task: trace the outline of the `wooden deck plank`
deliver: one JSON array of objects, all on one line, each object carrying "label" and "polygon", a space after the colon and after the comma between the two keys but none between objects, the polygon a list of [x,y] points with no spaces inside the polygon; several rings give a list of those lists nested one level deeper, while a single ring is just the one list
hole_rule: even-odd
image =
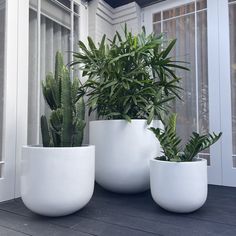
[{"label": "wooden deck plank", "polygon": [[[66,217],[54,218],[42,217],[38,216],[26,209],[21,200],[18,199],[0,204],[0,226],[20,232],[31,235],[77,235],[86,236],[90,235],[105,236],[141,236],[162,235],[169,236],[214,235],[236,235],[236,188],[231,188],[215,186],[209,186],[209,193],[207,202],[203,208],[191,214],[174,214],[166,211],[157,206],[152,200],[149,191],[147,192],[135,195],[122,195],[109,192],[97,186],[93,197],[89,204],[84,209]],[[3,229],[0,227],[0,236]]]},{"label": "wooden deck plank", "polygon": [[[6,227],[11,230],[21,232],[29,235],[42,236],[66,236],[64,235],[73,236],[91,236],[91,234],[89,234],[62,227],[51,224],[43,219],[44,218],[36,216],[31,217],[27,217],[21,216],[17,214],[12,213],[0,210],[0,225]],[[0,234],[1,236],[1,232],[0,230]]]},{"label": "wooden deck plank", "polygon": [[0,236],[26,236],[30,234],[21,233],[23,232],[18,232],[8,228],[0,226]]}]

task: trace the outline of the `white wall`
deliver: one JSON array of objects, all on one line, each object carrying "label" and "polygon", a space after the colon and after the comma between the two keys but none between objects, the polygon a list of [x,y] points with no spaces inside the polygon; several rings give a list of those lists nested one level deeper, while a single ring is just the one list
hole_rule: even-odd
[{"label": "white wall", "polygon": [[141,28],[141,9],[137,3],[133,2],[117,8],[113,8],[106,3],[102,0],[93,0],[89,5],[89,35],[97,42],[99,42],[104,34],[106,34],[108,38],[112,38],[116,31],[122,32],[122,27],[127,22],[128,29],[135,34],[139,32]]}]

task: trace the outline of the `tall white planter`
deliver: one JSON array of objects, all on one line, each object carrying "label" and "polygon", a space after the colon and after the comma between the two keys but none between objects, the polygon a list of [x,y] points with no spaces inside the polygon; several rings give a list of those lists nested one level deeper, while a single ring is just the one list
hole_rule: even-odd
[{"label": "tall white planter", "polygon": [[89,135],[90,144],[96,145],[96,182],[108,190],[121,193],[137,193],[149,189],[150,184],[149,160],[159,155],[160,151],[160,146],[155,136],[148,128],[153,126],[158,127],[162,126],[161,121],[154,121],[148,126],[147,125],[146,120],[134,120],[130,123],[124,120],[100,120],[98,121],[91,121]]},{"label": "tall white planter", "polygon": [[26,146],[22,148],[22,162],[21,185],[21,196],[24,203],[29,209],[38,214],[49,216],[61,216],[73,213],[86,205],[92,196],[94,190],[95,168],[95,147],[92,146],[61,148],[51,148],[32,146]]},{"label": "tall white planter", "polygon": [[180,213],[188,213],[196,210],[202,206],[205,202],[207,197],[207,161],[204,159],[197,159],[196,161],[190,162],[171,162],[156,160],[150,160],[150,173],[151,191],[152,197],[157,204],[163,208],[169,211]]}]

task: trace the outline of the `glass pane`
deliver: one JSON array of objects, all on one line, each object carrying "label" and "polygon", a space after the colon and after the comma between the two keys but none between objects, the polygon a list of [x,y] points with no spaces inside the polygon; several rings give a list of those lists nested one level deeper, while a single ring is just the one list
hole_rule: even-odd
[{"label": "glass pane", "polygon": [[[236,4],[231,4],[233,5],[229,5],[229,17],[230,37],[230,49],[231,55],[230,53],[231,71],[231,97],[232,103],[231,101],[232,107],[231,106],[232,111],[232,127],[233,155],[235,155],[236,153],[236,101],[235,103],[236,99],[236,31],[235,27],[236,15]],[[236,167],[236,163],[234,160],[234,167]]]},{"label": "glass pane", "polygon": [[153,14],[153,23],[157,22],[161,20],[161,12],[160,12]]},{"label": "glass pane", "polygon": [[74,13],[79,14],[80,12],[79,13],[80,8],[78,4],[74,3]]},{"label": "glass pane", "polygon": [[[37,133],[39,118],[43,114],[49,114],[49,109],[44,100],[41,90],[40,83],[38,83],[38,72],[37,49],[38,45],[37,38],[37,13],[30,9],[29,26],[29,90],[28,113],[28,144],[37,144]],[[51,72],[54,73],[55,55],[58,50],[62,52],[64,56],[64,62],[66,65],[69,61],[70,41],[70,30],[63,26],[59,24],[44,16],[41,16],[40,39],[40,80],[44,80],[47,73]],[[40,90],[40,95],[39,97],[40,101],[38,101],[38,90]],[[40,103],[40,115],[38,112],[38,107]]]},{"label": "glass pane", "polygon": [[193,2],[188,4],[187,4],[179,6],[179,7],[174,8],[163,11],[163,18],[164,20],[167,19],[183,15],[190,13],[195,11],[195,3]]},{"label": "glass pane", "polygon": [[176,100],[174,106],[174,112],[178,113],[177,131],[183,140],[183,143],[186,143],[188,139],[192,132],[197,129],[196,94],[196,88],[195,65],[195,18],[194,14],[184,16],[163,22],[163,31],[166,32],[167,39],[172,39],[177,38],[177,41],[175,49],[173,53],[177,60],[185,61],[190,63],[190,65],[186,65],[189,67],[190,71],[177,71],[178,76],[182,77],[181,85],[184,90],[182,92],[182,101]]},{"label": "glass pane", "polygon": [[[167,39],[172,39],[177,38],[176,46],[173,55],[178,60],[185,61],[191,63],[187,66],[191,71],[177,71],[178,75],[183,78],[181,85],[183,89],[181,97],[182,97],[182,101],[176,100],[173,105],[173,112],[178,113],[177,126],[177,131],[183,141],[184,145],[188,140],[193,131],[197,131],[204,134],[209,132],[209,108],[208,89],[208,85],[207,36],[207,10],[198,11],[195,18],[195,13],[184,15],[183,14],[194,10],[193,3],[173,9],[169,9],[168,11],[173,13],[171,17],[178,15],[183,15],[167,20],[163,20],[163,31]],[[210,165],[209,149],[200,154],[200,155],[208,160],[208,164]],[[160,32],[160,26],[153,25],[154,32]],[[202,8],[206,6],[204,1],[198,1]],[[197,22],[197,29],[195,29],[195,19]],[[197,35],[197,42],[195,41]]]},{"label": "glass pane", "polygon": [[197,10],[199,10],[207,8],[207,0],[198,0],[197,3]]},{"label": "glass pane", "polygon": [[[4,54],[5,36],[5,2],[4,0],[0,0],[0,162],[2,159],[2,144],[3,122],[3,113],[4,95]],[[1,169],[2,171],[1,164],[0,165],[0,178],[1,176]]]},{"label": "glass pane", "polygon": [[236,168],[236,156],[233,156],[233,167]]},{"label": "glass pane", "polygon": [[155,34],[156,35],[160,35],[161,33],[161,23],[160,22],[158,23],[153,24],[153,31]]},{"label": "glass pane", "polygon": [[[73,38],[74,40],[73,51],[78,51],[78,47],[79,35],[79,18],[76,14],[74,17],[74,38]],[[75,65],[73,68],[73,75],[77,77],[79,77],[78,66],[79,65]]]},{"label": "glass pane", "polygon": [[37,113],[37,90],[38,86],[37,79],[37,14],[35,11],[31,10],[29,12],[29,65],[28,72],[29,76],[28,85],[28,144],[37,144],[37,118],[38,120]]},{"label": "glass pane", "polygon": [[[55,58],[56,52],[59,51],[63,53],[64,57],[64,62],[66,65],[69,61],[69,55],[68,51],[70,50],[69,47],[70,43],[69,42],[70,32],[71,31],[57,23],[54,22],[46,17],[42,16],[41,17],[41,43],[40,50],[41,54],[40,67],[40,80],[44,80],[46,76],[51,71],[54,75]],[[48,114],[50,110],[49,109],[45,102],[44,98],[42,94],[42,91],[40,91],[40,116],[43,114]]]},{"label": "glass pane", "polygon": [[[201,134],[205,134],[209,132],[209,108],[208,87],[208,66],[207,57],[208,59],[207,52],[207,12],[205,9],[204,11],[198,12],[197,15],[197,39],[198,61],[198,92],[198,96],[199,122],[199,131]],[[205,150],[204,152],[208,152],[209,154],[209,150]]]},{"label": "glass pane", "polygon": [[56,0],[65,6],[69,8],[70,8],[70,0]]}]

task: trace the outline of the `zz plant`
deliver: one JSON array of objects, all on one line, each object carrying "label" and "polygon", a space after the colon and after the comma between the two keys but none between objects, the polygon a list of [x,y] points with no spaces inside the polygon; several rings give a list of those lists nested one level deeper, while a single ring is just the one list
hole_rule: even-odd
[{"label": "zz plant", "polygon": [[176,40],[172,40],[165,49],[163,46],[164,41],[162,36],[157,36],[153,34],[146,35],[144,27],[139,35],[133,35],[127,30],[127,26],[125,25],[123,38],[117,31],[112,40],[106,43],[106,35],[104,35],[100,43],[96,46],[92,39],[88,36],[88,48],[83,42],[79,41],[79,52],[74,52],[74,60],[70,65],[72,66],[78,64],[80,68],[83,72],[83,76],[87,76],[88,80],[80,87],[80,97],[84,94],[88,95],[88,100],[89,114],[93,111],[97,111],[97,116],[107,119],[125,119],[129,121],[132,119],[147,119],[149,125],[155,117],[161,119],[168,106],[165,104],[176,97],[180,98],[179,93],[181,89],[179,85],[180,78],[175,74],[175,69],[187,70],[187,68],[181,65],[182,62],[174,61],[170,54],[174,47]]},{"label": "zz plant", "polygon": [[51,114],[48,123],[46,116],[44,115],[41,116],[41,129],[43,145],[45,147],[66,147],[81,146],[83,138],[83,132],[85,125],[84,117],[85,115],[85,106],[84,101],[82,96],[78,99],[77,95],[79,87],[79,82],[78,78],[75,78],[71,81],[69,72],[63,62],[63,58],[61,53],[57,51],[55,61],[55,74],[49,73],[46,78],[42,83],[42,89],[44,97],[51,110]]},{"label": "zz plant", "polygon": [[218,135],[214,133],[212,134],[201,135],[195,132],[192,133],[192,135],[187,143],[183,149],[181,146],[181,140],[176,134],[176,119],[177,115],[173,113],[170,117],[167,125],[163,131],[159,128],[149,128],[155,135],[159,141],[161,146],[163,150],[163,155],[155,159],[166,161],[179,162],[189,162],[194,161],[198,153],[208,148],[216,142],[218,141],[222,134],[221,131]]}]

